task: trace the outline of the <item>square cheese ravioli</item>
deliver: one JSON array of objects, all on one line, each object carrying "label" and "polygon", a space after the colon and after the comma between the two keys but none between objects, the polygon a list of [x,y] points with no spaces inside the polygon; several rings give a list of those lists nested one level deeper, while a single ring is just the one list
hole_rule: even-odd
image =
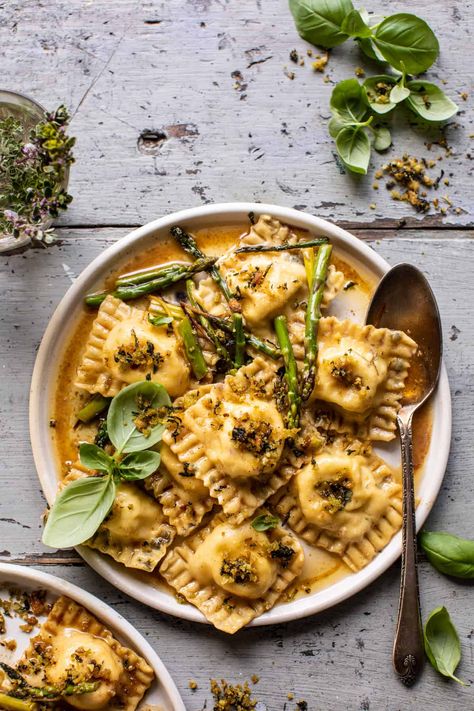
[{"label": "square cheese ravioli", "polygon": [[304,558],[302,549],[296,538],[279,526],[264,532],[255,531],[249,519],[239,524],[231,524],[223,514],[217,516],[206,526],[196,532],[170,551],[160,567],[160,572],[168,583],[189,602],[196,606],[216,628],[231,634],[248,624],[251,620],[273,607],[281,595],[301,571]]},{"label": "square cheese ravioli", "polygon": [[402,519],[402,498],[400,476],[374,453],[370,445],[345,438],[339,438],[330,444],[323,446],[297,474],[294,479],[271,500],[277,512],[299,536],[309,544],[320,547],[339,555],[350,568],[355,571],[365,566],[391,539],[400,527]]}]

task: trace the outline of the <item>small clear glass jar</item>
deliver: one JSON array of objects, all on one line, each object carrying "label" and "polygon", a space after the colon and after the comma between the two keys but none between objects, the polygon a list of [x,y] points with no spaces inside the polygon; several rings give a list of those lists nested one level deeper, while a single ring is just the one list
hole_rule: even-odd
[{"label": "small clear glass jar", "polygon": [[[24,137],[26,141],[31,129],[46,118],[46,110],[39,103],[27,96],[14,92],[6,90],[0,90],[0,121],[10,116],[12,116],[20,121],[24,127]],[[30,242],[30,238],[27,236],[16,238],[9,234],[4,234],[0,233],[0,252],[10,251],[26,245]],[[49,219],[42,224],[46,230],[52,223],[52,219]],[[67,187],[68,177],[68,171],[66,171],[65,182],[64,187]],[[8,209],[8,205],[2,205],[0,209]]]}]

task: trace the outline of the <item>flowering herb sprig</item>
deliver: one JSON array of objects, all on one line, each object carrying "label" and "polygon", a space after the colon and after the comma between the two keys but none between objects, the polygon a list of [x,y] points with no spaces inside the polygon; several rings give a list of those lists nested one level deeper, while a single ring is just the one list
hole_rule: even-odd
[{"label": "flowering herb sprig", "polygon": [[57,110],[49,114],[31,130],[26,141],[21,121],[11,116],[0,121],[0,235],[11,235],[16,238],[27,236],[33,240],[48,242],[52,241],[53,230],[47,228],[47,221],[58,216],[60,210],[65,210],[73,198],[63,187],[67,169],[74,161],[72,150],[76,139],[66,134],[69,117],[66,107],[60,106]]}]

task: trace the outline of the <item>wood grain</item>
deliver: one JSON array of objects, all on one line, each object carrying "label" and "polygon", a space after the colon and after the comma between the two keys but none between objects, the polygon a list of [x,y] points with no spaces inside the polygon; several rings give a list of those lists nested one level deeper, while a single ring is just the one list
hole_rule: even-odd
[{"label": "wood grain", "polygon": [[[435,144],[429,152],[425,145],[440,134],[406,126],[393,129],[394,145],[385,156],[374,153],[367,179],[341,173],[326,128],[331,87],[361,64],[370,75],[380,69],[364,62],[353,42],[332,51],[325,77],[312,71],[305,44],[296,33],[285,0],[73,0],[0,2],[0,54],[5,87],[26,92],[50,108],[64,101],[73,113],[71,131],[77,136],[76,161],[69,185],[75,199],[62,221],[58,244],[0,258],[0,285],[3,301],[0,317],[0,559],[40,567],[96,593],[130,620],[157,650],[177,682],[189,711],[211,710],[209,677],[226,678],[235,682],[261,676],[253,691],[263,705],[258,711],[294,711],[297,700],[306,699],[309,711],[453,711],[473,709],[472,690],[442,680],[429,666],[415,690],[402,688],[391,671],[391,651],[398,593],[398,563],[382,576],[377,584],[331,610],[300,622],[243,632],[231,639],[208,627],[183,622],[148,609],[120,594],[84,565],[75,552],[46,550],[41,544],[41,513],[45,506],[31,456],[28,429],[29,384],[36,350],[53,310],[75,276],[106,247],[133,228],[173,210],[209,202],[252,200],[294,206],[338,222],[366,241],[392,263],[409,260],[422,268],[434,287],[443,318],[447,364],[453,398],[453,442],[443,487],[427,526],[472,537],[474,406],[472,318],[474,241],[473,146],[472,95],[464,103],[459,93],[472,90],[472,23],[474,0],[434,3],[430,0],[378,0],[368,8],[380,14],[408,10],[428,19],[441,41],[441,57],[428,75],[458,103],[462,112],[445,129],[452,156]],[[388,159],[405,153],[430,157],[444,156],[431,173],[445,172],[436,195],[454,203],[445,216],[434,212],[421,216],[391,199],[381,180],[377,191],[372,188],[374,172]],[[459,677],[474,682],[472,587],[438,575],[421,555],[422,604],[425,614],[439,604],[446,604],[459,631],[463,652]],[[293,66],[288,57],[294,47],[305,59],[305,66]],[[199,682],[195,693],[188,688],[190,678]]]},{"label": "wood grain", "polygon": [[[74,114],[71,129],[77,137],[77,164],[72,168],[70,188],[75,198],[62,223],[80,225],[140,224],[177,209],[209,202],[255,200],[300,207],[323,217],[362,223],[404,219],[411,209],[392,200],[381,182],[379,191],[372,190],[373,174],[389,157],[398,157],[407,151],[419,156],[436,157],[445,153],[436,145],[428,152],[424,144],[440,136],[438,129],[428,132],[408,125],[412,118],[405,115],[393,130],[394,146],[384,155],[374,153],[369,177],[343,175],[334,160],[334,145],[327,131],[330,92],[337,81],[354,76],[354,67],[363,65],[369,74],[380,73],[380,68],[364,61],[353,41],[333,50],[325,75],[313,72],[306,50],[309,46],[297,35],[285,0],[175,0],[168,2],[153,0],[56,0],[53,4],[24,0],[0,3],[0,40],[3,73],[11,87],[27,92],[50,107],[64,101]],[[469,25],[474,0],[453,0],[449,4],[418,0],[411,9],[427,19],[441,39],[441,57],[427,75],[459,103],[462,112],[448,125],[445,133],[453,153],[432,171],[435,178],[443,168],[450,187],[439,184],[438,197],[448,196],[462,213],[413,219],[473,226],[472,95],[464,102],[459,93],[472,90]],[[378,0],[368,8],[380,14],[408,9],[406,0]],[[288,58],[293,47],[305,58],[305,67],[295,66]],[[286,70],[295,72],[294,81],[287,78]]]},{"label": "wood grain", "polygon": [[[231,639],[210,628],[183,622],[144,607],[113,589],[79,561],[74,553],[49,551],[42,546],[40,516],[45,504],[37,479],[29,445],[27,415],[29,383],[37,346],[53,310],[70,283],[70,270],[77,274],[102,250],[125,233],[123,228],[60,230],[61,243],[44,250],[32,250],[4,258],[0,268],[0,281],[7,299],[0,315],[0,362],[2,366],[0,416],[3,426],[0,456],[1,496],[0,507],[0,559],[34,565],[81,585],[114,606],[142,632],[160,654],[174,676],[189,710],[212,709],[208,678],[213,677],[242,681],[254,674],[261,676],[254,693],[269,711],[294,710],[296,700],[307,699],[309,711],[387,711],[431,709],[446,711],[472,708],[472,691],[444,681],[428,666],[420,683],[411,691],[402,687],[391,672],[391,651],[398,593],[398,563],[385,573],[375,585],[333,609],[303,621],[256,630],[246,630]],[[435,290],[443,318],[447,364],[453,397],[453,440],[448,468],[441,492],[427,524],[429,528],[472,536],[470,511],[474,502],[474,484],[470,474],[472,467],[472,442],[474,438],[472,311],[474,292],[470,269],[474,256],[474,241],[462,230],[415,231],[373,230],[358,233],[393,264],[406,259],[423,268]],[[439,603],[447,606],[458,629],[463,649],[460,678],[474,681],[474,660],[471,586],[440,576],[422,557],[421,572],[422,603],[425,615]],[[188,680],[195,679],[200,687],[194,693],[188,688]],[[295,694],[294,702],[287,699],[288,691]]]}]

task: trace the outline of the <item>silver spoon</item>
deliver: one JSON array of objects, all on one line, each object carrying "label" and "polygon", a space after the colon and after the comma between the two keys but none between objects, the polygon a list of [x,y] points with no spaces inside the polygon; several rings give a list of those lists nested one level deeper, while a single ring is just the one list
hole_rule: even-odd
[{"label": "silver spoon", "polygon": [[415,411],[428,399],[435,389],[439,378],[442,353],[442,335],[440,317],[435,297],[424,275],[415,267],[409,264],[399,264],[386,273],[380,282],[369,306],[366,323],[395,330],[402,330],[415,340],[418,345],[418,350],[412,362],[402,400],[402,406],[397,415],[397,423],[401,442],[403,498],[402,556],[400,593],[398,615],[393,651],[393,662],[395,670],[404,684],[410,686],[415,682],[423,666],[424,650],[416,558],[417,545],[415,520],[412,421]]}]

